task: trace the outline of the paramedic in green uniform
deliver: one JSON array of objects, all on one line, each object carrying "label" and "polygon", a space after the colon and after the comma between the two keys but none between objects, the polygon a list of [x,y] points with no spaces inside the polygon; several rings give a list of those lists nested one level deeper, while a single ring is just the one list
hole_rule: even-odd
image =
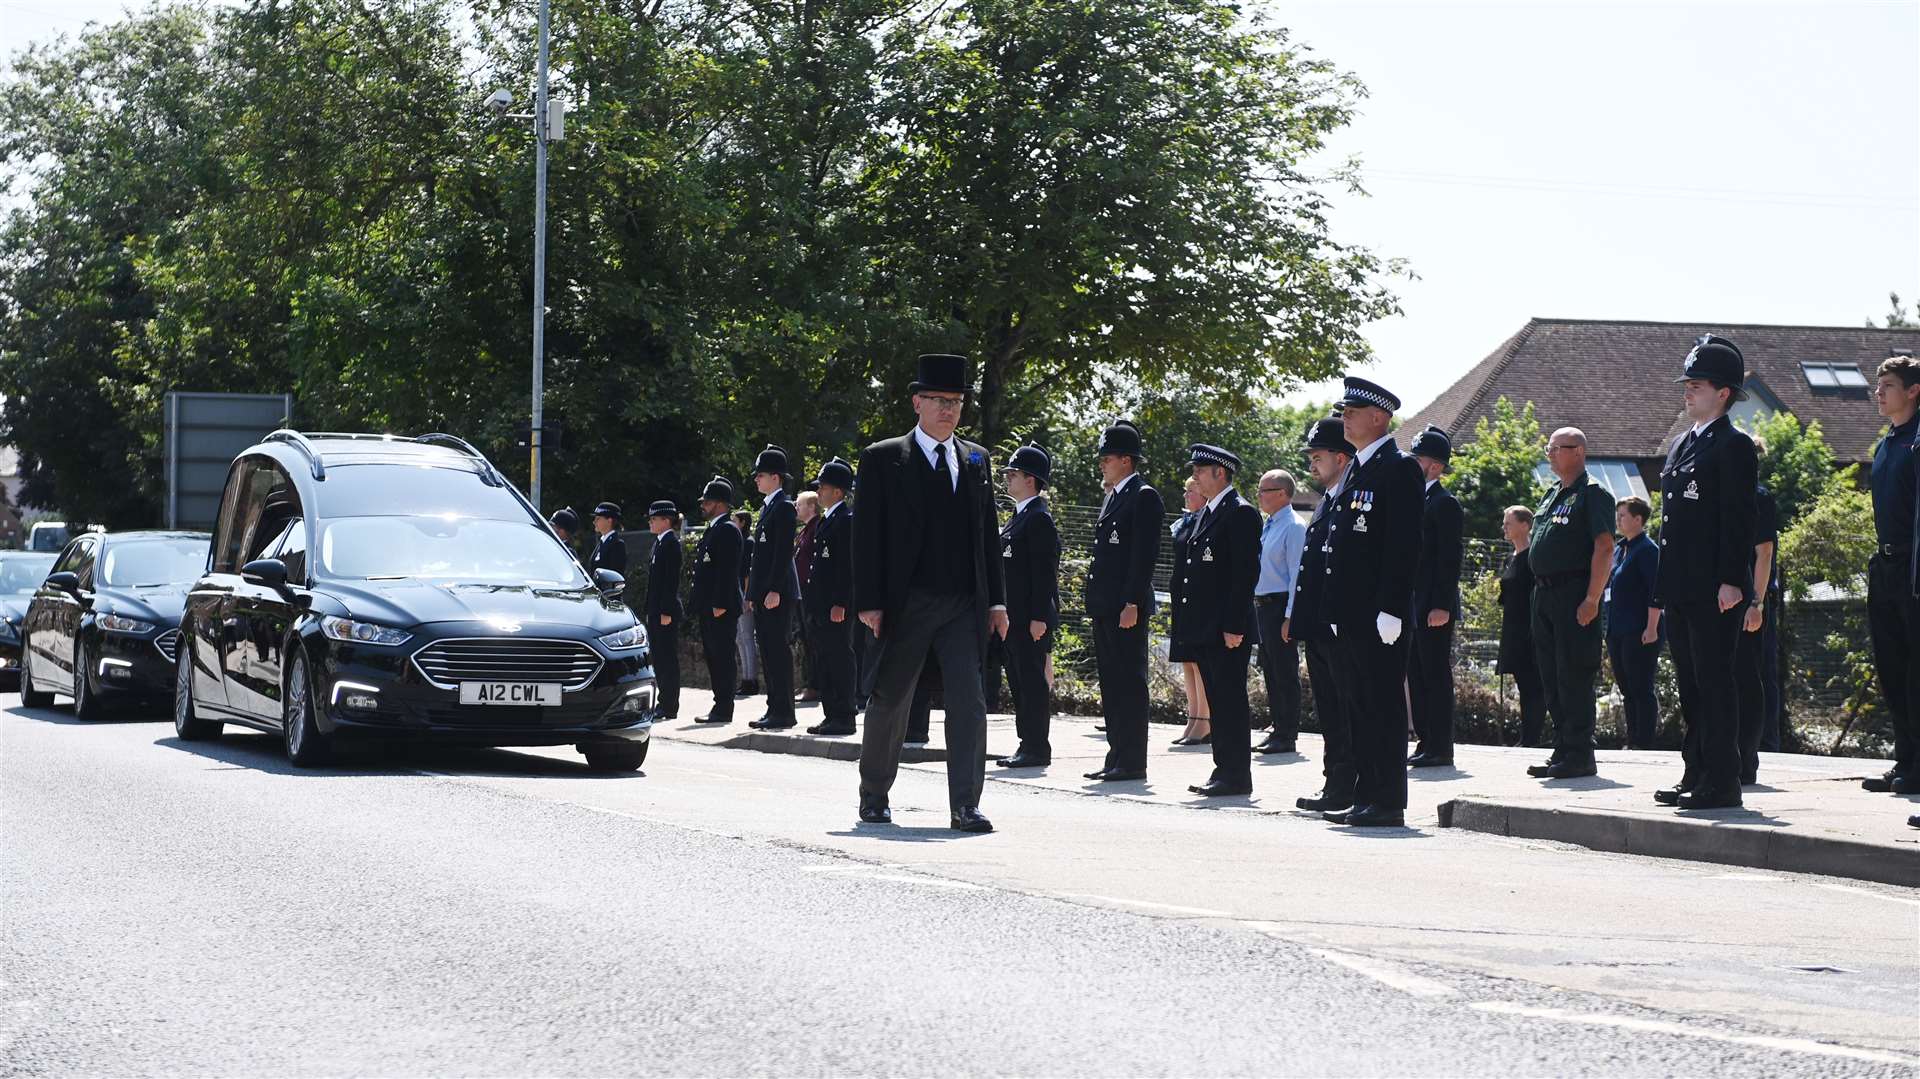
[{"label": "paramedic in green uniform", "polygon": [[1600,606],[1612,566],[1615,497],[1586,472],[1586,436],[1575,427],[1556,430],[1549,440],[1548,463],[1558,482],[1538,506],[1531,531],[1530,564],[1536,578],[1531,617],[1537,664],[1555,729],[1555,748],[1547,763],[1528,767],[1529,774],[1538,778],[1561,779],[1595,775],[1596,680],[1601,661],[1603,634]]}]

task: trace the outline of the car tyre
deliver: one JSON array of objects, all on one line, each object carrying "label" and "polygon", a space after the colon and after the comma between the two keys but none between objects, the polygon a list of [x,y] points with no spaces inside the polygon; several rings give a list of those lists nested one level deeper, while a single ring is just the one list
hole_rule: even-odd
[{"label": "car tyre", "polygon": [[317,767],[331,760],[332,739],[318,728],[311,681],[303,648],[296,642],[287,648],[292,660],[283,697],[283,728],[287,756],[290,762],[299,767]]},{"label": "car tyre", "polygon": [[173,707],[176,735],[183,741],[208,741],[218,739],[223,731],[223,723],[196,717],[192,693],[192,669],[191,642],[183,633],[176,665],[176,676]]},{"label": "car tyre", "polygon": [[103,718],[105,710],[98,691],[93,688],[88,673],[88,656],[85,642],[83,638],[76,641],[73,654],[74,677],[73,708],[75,718],[87,723]]},{"label": "car tyre", "polygon": [[645,763],[651,740],[636,744],[610,745],[582,747],[588,768],[597,772],[635,772]]},{"label": "car tyre", "polygon": [[20,690],[23,707],[49,708],[54,703],[54,693],[38,691],[30,671],[31,641],[26,635],[22,633],[22,662],[20,676]]}]

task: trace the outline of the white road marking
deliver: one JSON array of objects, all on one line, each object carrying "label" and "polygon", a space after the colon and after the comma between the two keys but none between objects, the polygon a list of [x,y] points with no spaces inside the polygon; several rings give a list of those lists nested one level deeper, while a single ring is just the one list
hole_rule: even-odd
[{"label": "white road marking", "polygon": [[1433,998],[1457,995],[1457,990],[1447,984],[1412,972],[1395,964],[1355,954],[1313,949],[1315,955],[1395,989],[1416,996]]},{"label": "white road marking", "polygon": [[1818,880],[1806,882],[1819,888],[1877,899],[1913,907],[1920,908],[1920,900],[1909,899],[1864,889]]},{"label": "white road marking", "polygon": [[1866,1062],[1912,1065],[1920,1062],[1919,1058],[1798,1038],[1724,1033],[1673,1022],[1604,1014],[1571,1012],[1563,1009],[1536,1007],[1500,1001],[1473,1002],[1470,1007],[1485,1012],[1617,1028],[1643,1032],[1685,1036],[1762,1048],[1836,1057]]},{"label": "white road marking", "polygon": [[1785,879],[1764,874],[1744,873],[1723,873],[1714,875],[1711,879],[1748,882],[1777,882]]},{"label": "white road marking", "polygon": [[1232,917],[1231,913],[1212,909],[1191,907],[1128,899],[1093,894],[1056,892],[1052,894],[1060,898],[1093,900],[1105,903],[1205,917],[1224,918]]},{"label": "white road marking", "polygon": [[987,889],[982,886],[968,882],[935,877],[876,872],[858,875],[865,879],[897,882],[964,890],[983,891]]}]

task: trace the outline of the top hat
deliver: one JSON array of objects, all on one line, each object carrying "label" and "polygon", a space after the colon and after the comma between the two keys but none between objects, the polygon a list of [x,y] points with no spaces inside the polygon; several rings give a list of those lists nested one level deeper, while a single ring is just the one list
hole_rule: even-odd
[{"label": "top hat", "polygon": [[950,354],[923,354],[918,359],[918,377],[909,387],[910,393],[935,392],[963,394],[970,396],[973,391],[970,383],[967,357]]},{"label": "top hat", "polygon": [[778,476],[786,476],[788,461],[786,451],[778,446],[770,444],[757,456],[753,469],[754,474],[772,474]]},{"label": "top hat", "polygon": [[1357,456],[1357,450],[1346,440],[1343,421],[1337,417],[1328,417],[1315,422],[1308,431],[1304,447],[1309,450],[1317,449]]},{"label": "top hat", "polygon": [[569,507],[563,507],[552,514],[548,520],[553,527],[570,532],[575,532],[579,530],[579,519],[574,510]]},{"label": "top hat", "polygon": [[1140,461],[1145,461],[1143,437],[1137,426],[1130,420],[1120,419],[1104,430],[1096,451],[1096,456],[1116,455],[1132,457]]},{"label": "top hat", "polygon": [[672,517],[679,516],[679,512],[674,502],[670,500],[660,500],[653,502],[648,508],[648,518],[663,516]]},{"label": "top hat", "polygon": [[1206,465],[1223,467],[1231,474],[1237,473],[1241,467],[1241,460],[1228,450],[1214,445],[1197,443],[1189,446],[1190,458],[1189,466]]},{"label": "top hat", "polygon": [[820,467],[817,477],[817,483],[834,487],[844,492],[851,491],[854,485],[854,473],[850,465],[841,458],[834,457]]},{"label": "top hat", "polygon": [[1451,451],[1451,441],[1445,432],[1434,426],[1430,425],[1414,437],[1411,446],[1412,455],[1434,459],[1444,464],[1450,461]]},{"label": "top hat", "polygon": [[1698,337],[1686,358],[1682,376],[1673,381],[1678,382],[1700,379],[1732,390],[1732,401],[1744,400],[1747,396],[1744,386],[1746,370],[1743,354],[1732,341],[1716,335],[1709,334]]},{"label": "top hat", "polygon": [[1007,470],[1017,470],[1032,476],[1044,487],[1050,481],[1051,465],[1050,455],[1038,444],[1030,443],[1014,451],[1006,466]]},{"label": "top hat", "polygon": [[715,476],[705,485],[701,497],[701,501],[717,501],[731,506],[735,499],[733,485],[723,477]]},{"label": "top hat", "polygon": [[1377,407],[1389,412],[1397,412],[1400,407],[1400,400],[1389,391],[1375,383],[1356,377],[1347,377],[1344,381],[1344,392],[1341,403],[1344,407],[1361,406]]},{"label": "top hat", "polygon": [[607,517],[616,521],[620,520],[622,515],[620,507],[615,503],[603,501],[594,507],[593,516],[598,517]]}]

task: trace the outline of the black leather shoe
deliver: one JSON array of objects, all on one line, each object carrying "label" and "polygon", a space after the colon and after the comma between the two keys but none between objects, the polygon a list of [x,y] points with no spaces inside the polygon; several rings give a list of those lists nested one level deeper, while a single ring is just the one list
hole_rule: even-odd
[{"label": "black leather shoe", "polygon": [[1336,824],[1346,824],[1350,816],[1354,814],[1367,812],[1368,807],[1361,805],[1356,805],[1323,812],[1323,819]]},{"label": "black leather shoe", "polygon": [[1537,765],[1527,766],[1527,775],[1536,778],[1544,778],[1560,763],[1558,758],[1550,758],[1547,762]]},{"label": "black leather shoe", "polygon": [[1169,744],[1173,746],[1183,746],[1192,744],[1192,739],[1185,735],[1183,735],[1171,740]]},{"label": "black leather shoe", "polygon": [[748,725],[750,728],[768,731],[785,730],[797,726],[797,721],[793,719],[771,719],[764,718],[754,721],[750,721]]},{"label": "black leather shoe", "polygon": [[1093,729],[1098,732],[1107,732],[1107,727],[1103,724],[1096,724]]},{"label": "black leather shoe", "polygon": [[892,823],[890,808],[884,804],[870,803],[862,803],[859,813],[860,819],[863,823],[888,824]]},{"label": "black leather shoe", "polygon": [[1446,756],[1424,755],[1417,755],[1408,761],[1409,767],[1416,768],[1450,767],[1454,766],[1454,758],[1450,755]]},{"label": "black leather shoe", "polygon": [[950,829],[970,833],[991,833],[994,829],[990,821],[975,807],[963,807],[951,812]]},{"label": "black leather shoe", "polygon": [[1346,813],[1344,823],[1351,827],[1405,827],[1404,814],[1400,811],[1370,806],[1357,808]]},{"label": "black leather shoe", "polygon": [[1191,793],[1204,797],[1246,796],[1252,793],[1251,783],[1232,783],[1217,781],[1211,781],[1202,785],[1191,785],[1187,788]]},{"label": "black leather shoe", "polygon": [[1296,742],[1292,740],[1278,741],[1270,737],[1254,747],[1254,752],[1264,754],[1297,753]]},{"label": "black leather shoe", "polygon": [[1350,800],[1327,796],[1323,790],[1311,796],[1296,799],[1296,807],[1302,810],[1321,812],[1334,811],[1344,811],[1351,808],[1352,804]]},{"label": "black leather shoe", "polygon": [[1902,775],[1894,777],[1890,782],[1891,792],[1898,795],[1905,795],[1920,794],[1920,778]]},{"label": "black leather shoe", "polygon": [[824,722],[807,728],[807,733],[812,735],[831,736],[851,735],[857,733],[857,727],[851,723],[842,723]]},{"label": "black leather shoe", "polygon": [[1597,766],[1591,762],[1560,762],[1547,771],[1543,778],[1554,779],[1566,779],[1590,777],[1597,775]]},{"label": "black leather shoe", "polygon": [[732,720],[732,716],[716,716],[710,715],[695,720],[696,723],[701,724],[721,725],[730,724]]},{"label": "black leather shoe", "polygon": [[1862,788],[1867,791],[1878,793],[1889,793],[1893,791],[1893,783],[1900,773],[1890,770],[1880,776],[1869,777],[1862,781]]},{"label": "black leather shoe", "polygon": [[1115,768],[1105,770],[1101,772],[1088,774],[1087,778],[1105,782],[1121,782],[1146,780],[1147,772],[1143,769],[1127,769]]},{"label": "black leather shoe", "polygon": [[1911,827],[1920,828],[1920,815],[1909,816],[1907,823]]},{"label": "black leather shoe", "polygon": [[1705,788],[1684,792],[1678,797],[1677,808],[1684,810],[1705,810],[1741,807],[1743,803],[1739,789],[1718,791]]},{"label": "black leather shoe", "polygon": [[1674,787],[1658,789],[1653,792],[1653,797],[1656,803],[1667,806],[1677,805],[1679,797],[1690,788],[1678,785]]},{"label": "black leather shoe", "polygon": [[1050,764],[1050,758],[1016,752],[1014,755],[998,760],[997,764],[1001,767],[1010,768],[1025,768],[1046,766]]}]

